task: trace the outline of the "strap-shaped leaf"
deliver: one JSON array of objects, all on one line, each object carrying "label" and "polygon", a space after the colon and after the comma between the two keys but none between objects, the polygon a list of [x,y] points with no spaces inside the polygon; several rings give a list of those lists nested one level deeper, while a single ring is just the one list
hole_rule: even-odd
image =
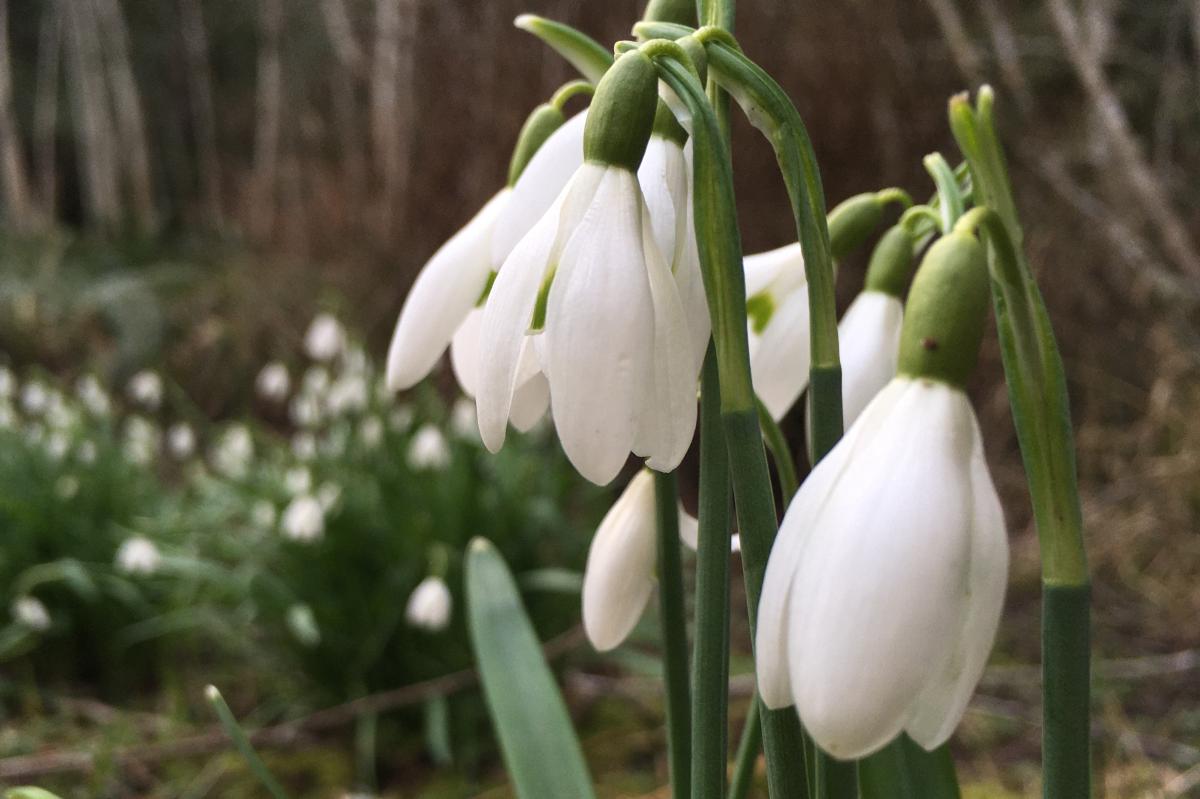
[{"label": "strap-shaped leaf", "polygon": [[486,539],[476,538],[467,551],[465,572],[468,624],[489,712],[500,743],[503,757],[516,792],[521,799],[554,799],[561,796],[588,799],[594,796],[590,777],[576,736],[562,698],[544,658],[539,642],[522,604],[512,574],[495,548]]},{"label": "strap-shaped leaf", "polygon": [[882,750],[858,763],[859,787],[861,799],[959,799],[960,793],[953,762],[946,745],[928,753],[904,734]]}]

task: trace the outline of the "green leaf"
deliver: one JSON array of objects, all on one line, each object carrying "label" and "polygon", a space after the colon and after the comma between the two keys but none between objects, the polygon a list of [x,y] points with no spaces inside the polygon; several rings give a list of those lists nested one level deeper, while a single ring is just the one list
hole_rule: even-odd
[{"label": "green leaf", "polygon": [[447,766],[451,764],[453,759],[449,727],[449,710],[446,696],[439,695],[430,698],[425,704],[425,737],[426,749],[434,763],[440,766]]},{"label": "green leaf", "polygon": [[958,799],[960,794],[953,761],[945,744],[932,752],[927,752],[903,733],[884,749],[858,762],[859,787],[861,799]]},{"label": "green leaf", "polygon": [[61,799],[57,795],[41,788],[30,786],[21,786],[6,791],[4,795],[4,799]]},{"label": "green leaf", "polygon": [[567,25],[531,14],[521,14],[514,22],[515,26],[532,34],[558,53],[582,74],[588,80],[596,84],[615,60],[612,53],[589,36]]},{"label": "green leaf", "polygon": [[540,644],[522,605],[511,573],[496,549],[486,539],[476,538],[468,549],[465,571],[468,624],[488,707],[514,788],[521,799],[551,799],[558,797],[594,797],[589,774],[564,703],[543,656]]}]

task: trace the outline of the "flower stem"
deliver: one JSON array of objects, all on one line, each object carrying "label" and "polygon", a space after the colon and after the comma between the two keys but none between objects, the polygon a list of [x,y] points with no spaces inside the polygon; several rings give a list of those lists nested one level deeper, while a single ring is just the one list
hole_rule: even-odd
[{"label": "flower stem", "polygon": [[729,637],[730,488],[728,463],[720,416],[720,395],[714,348],[710,345],[702,373],[700,439],[699,525],[697,555],[693,693],[692,698],[692,799],[721,799],[725,791],[727,752],[727,725]]},{"label": "flower stem", "polygon": [[679,516],[675,474],[654,471],[658,543],[660,622],[663,645],[663,673],[666,696],[666,714],[671,783],[673,799],[687,799],[690,794],[691,733],[686,619],[678,521]]},{"label": "flower stem", "polygon": [[745,799],[753,777],[756,763],[761,746],[760,701],[756,694],[752,699],[744,724],[741,738],[738,747],[728,795],[728,799]]}]

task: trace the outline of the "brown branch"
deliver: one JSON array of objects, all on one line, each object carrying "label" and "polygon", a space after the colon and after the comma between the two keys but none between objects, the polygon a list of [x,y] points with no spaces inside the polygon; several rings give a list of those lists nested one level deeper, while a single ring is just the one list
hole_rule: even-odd
[{"label": "brown branch", "polygon": [[[450,695],[473,685],[479,680],[476,669],[464,669],[432,679],[369,695],[321,710],[295,720],[261,728],[249,734],[250,741],[257,747],[283,747],[295,745],[305,740],[306,734],[344,726],[363,716],[380,714],[415,704],[434,697]],[[229,748],[230,742],[223,729],[215,728],[208,731],[170,741],[121,747],[110,755],[111,761],[119,770],[142,767],[162,761],[210,754]],[[55,751],[0,759],[0,783],[64,773],[90,773],[97,766],[97,756],[89,750]],[[571,651],[584,639],[583,627],[577,626],[548,641],[542,649],[548,661]]]}]

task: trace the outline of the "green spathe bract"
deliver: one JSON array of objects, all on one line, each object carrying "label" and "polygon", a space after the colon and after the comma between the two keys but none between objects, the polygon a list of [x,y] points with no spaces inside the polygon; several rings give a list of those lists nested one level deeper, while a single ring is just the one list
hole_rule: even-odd
[{"label": "green spathe bract", "polygon": [[937,241],[925,256],[910,291],[901,338],[898,372],[903,375],[935,379],[962,389],[975,367],[990,299],[985,249],[973,235],[955,231]]},{"label": "green spathe bract", "polygon": [[864,290],[880,292],[897,298],[901,298],[908,283],[915,254],[915,239],[908,226],[897,224],[891,228],[882,236],[871,255],[864,287]]},{"label": "green spathe bract", "polygon": [[841,260],[866,239],[875,229],[882,219],[884,204],[874,192],[852,196],[841,202],[829,212],[827,221],[829,233],[830,249],[834,260]]},{"label": "green spathe bract", "polygon": [[641,161],[654,124],[657,107],[657,73],[651,60],[638,51],[630,51],[619,58],[599,82],[589,112],[584,134],[584,155],[586,161],[625,168],[636,173]]}]

